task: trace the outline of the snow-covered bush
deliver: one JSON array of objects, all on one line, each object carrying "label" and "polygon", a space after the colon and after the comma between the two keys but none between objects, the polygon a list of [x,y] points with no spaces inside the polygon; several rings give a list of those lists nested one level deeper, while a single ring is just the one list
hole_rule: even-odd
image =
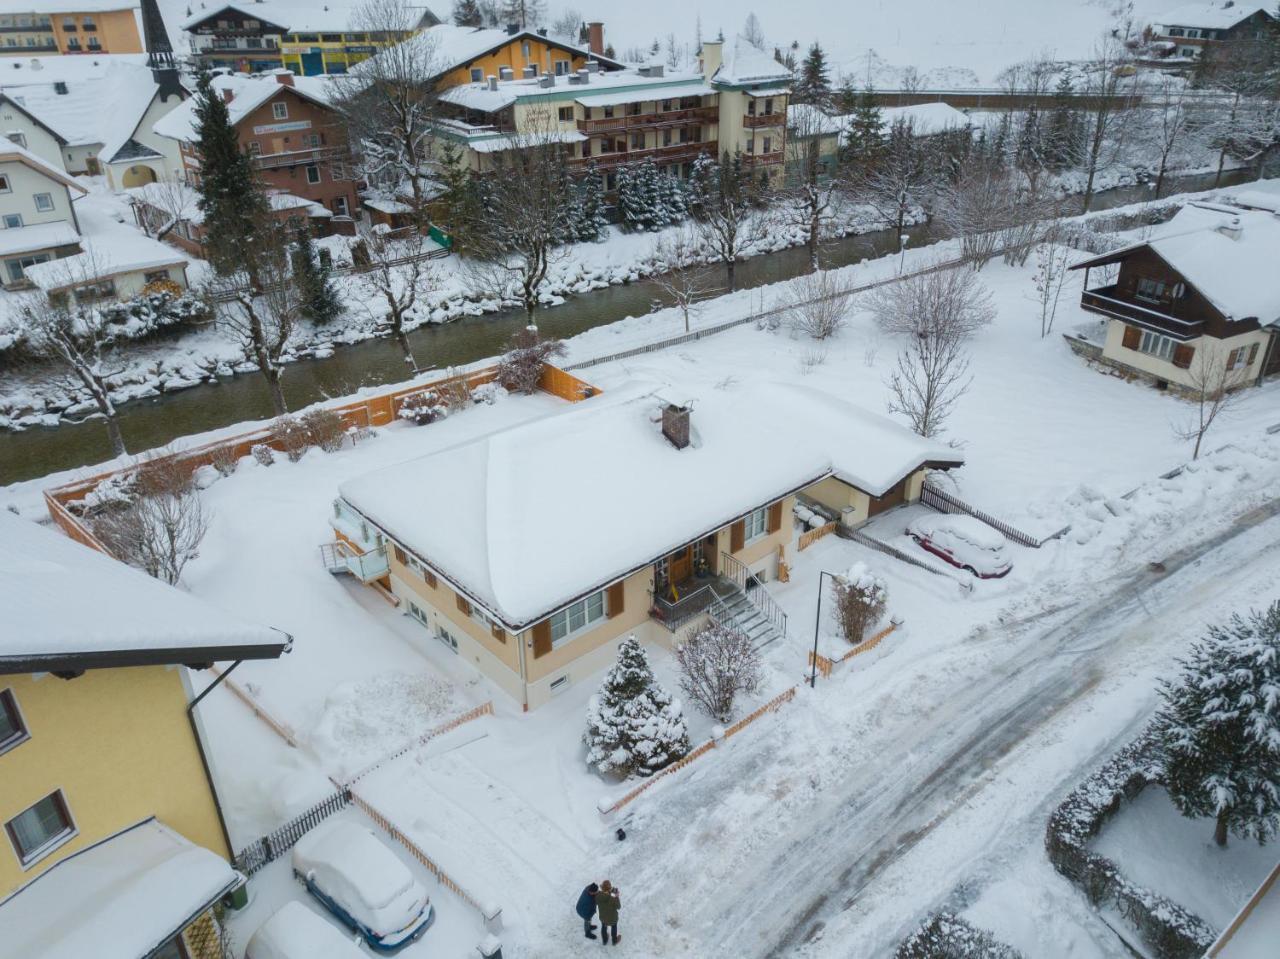
[{"label": "snow-covered bush", "polygon": [[[104,344],[116,344],[131,341],[138,341],[167,330],[211,322],[213,316],[212,307],[204,297],[195,291],[181,291],[172,280],[148,285],[145,290],[129,300],[82,307],[82,312],[91,318],[87,321],[100,327],[100,338]],[[17,310],[13,311],[0,332],[0,355],[11,350],[21,354],[36,347]]]},{"label": "snow-covered bush", "polygon": [[1280,600],[1264,611],[1233,615],[1224,626],[1209,625],[1207,637],[1193,645],[1178,680],[1161,682],[1162,705],[1154,724],[1161,751],[1164,783],[1172,801],[1184,816],[1215,818],[1215,842],[1225,847],[1229,833],[1265,844],[1280,832]]},{"label": "snow-covered bush", "polygon": [[947,912],[941,912],[930,917],[908,938],[901,943],[895,955],[895,959],[1022,959],[1022,954],[1010,946],[997,940],[989,931],[975,927],[957,915]]},{"label": "snow-covered bush", "polygon": [[876,624],[884,614],[887,597],[887,589],[882,579],[874,574],[863,562],[856,562],[845,574],[835,577],[832,587],[832,591],[837,617],[842,633],[849,642],[856,645],[862,642],[868,629]]},{"label": "snow-covered bush", "polygon": [[542,374],[543,365],[551,358],[565,354],[565,347],[559,339],[542,339],[535,327],[526,327],[515,334],[507,344],[507,348],[499,362],[497,372],[497,382],[506,390],[530,395],[535,392]]},{"label": "snow-covered bush", "polygon": [[587,762],[603,773],[649,775],[686,755],[691,747],[680,703],[655,682],[646,654],[633,634],[620,642],[617,661],[606,676],[600,689],[589,702],[584,740],[588,746]]},{"label": "snow-covered bush", "polygon": [[256,444],[251,447],[250,452],[255,461],[262,466],[269,466],[273,464],[275,459],[275,453],[269,444]]},{"label": "snow-covered bush", "polygon": [[449,409],[441,400],[439,394],[432,390],[425,390],[418,393],[411,394],[403,399],[397,412],[397,417],[419,425],[425,425],[448,416]]},{"label": "snow-covered bush", "polygon": [[472,399],[474,403],[479,404],[491,405],[507,395],[507,390],[500,384],[496,382],[489,382],[476,387],[472,392]]},{"label": "snow-covered bush", "polygon": [[323,408],[315,408],[304,413],[300,418],[300,423],[307,435],[309,443],[327,452],[335,452],[341,448],[346,438],[346,427],[342,417],[335,411]]},{"label": "snow-covered bush", "polygon": [[228,476],[234,473],[239,464],[235,446],[229,444],[215,447],[210,453],[210,463],[221,475]]},{"label": "snow-covered bush", "polygon": [[69,504],[72,511],[82,515],[89,515],[106,509],[127,507],[132,504],[137,494],[137,477],[135,472],[121,472],[109,476],[99,482],[80,500]]},{"label": "snow-covered bush", "polygon": [[279,416],[272,425],[269,441],[270,446],[284,453],[292,463],[300,460],[311,444],[308,431],[302,422],[294,416]]},{"label": "snow-covered bush", "polygon": [[711,622],[674,648],[675,657],[681,672],[680,689],[712,718],[724,722],[729,719],[736,696],[741,693],[753,693],[758,690],[761,680],[760,657],[749,636],[740,630]]}]

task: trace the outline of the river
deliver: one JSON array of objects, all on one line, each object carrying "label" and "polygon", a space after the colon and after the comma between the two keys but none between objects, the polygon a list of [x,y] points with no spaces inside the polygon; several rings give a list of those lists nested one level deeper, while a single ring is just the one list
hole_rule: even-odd
[{"label": "river", "polygon": [[[272,415],[269,398],[261,376],[247,374],[127,404],[120,409],[120,424],[128,450],[140,451],[162,446],[182,436]],[[345,395],[359,388],[405,380],[408,371],[393,339],[377,339],[341,347],[330,358],[290,363],[282,380],[288,408],[296,410],[325,397]],[[0,433],[0,485],[103,461],[112,456],[102,422],[91,419],[52,427]],[[409,335],[414,356],[441,369],[498,354],[524,315],[521,311],[508,311],[420,328]],[[606,288],[579,296],[539,314],[538,326],[546,335],[563,338],[630,316],[645,315],[662,296],[651,280]],[[798,276],[807,269],[807,252],[800,247],[751,258],[737,265],[738,288],[751,288]],[[844,266],[897,251],[897,238],[888,230],[844,238],[823,246],[822,260],[825,267]],[[1095,194],[1094,211],[1149,200],[1150,188],[1134,185]],[[1167,194],[1212,188],[1213,175],[1170,179]],[[911,249],[931,241],[930,225],[909,228]],[[1223,186],[1252,179],[1242,171],[1224,174]],[[715,273],[722,283],[722,268]]]}]

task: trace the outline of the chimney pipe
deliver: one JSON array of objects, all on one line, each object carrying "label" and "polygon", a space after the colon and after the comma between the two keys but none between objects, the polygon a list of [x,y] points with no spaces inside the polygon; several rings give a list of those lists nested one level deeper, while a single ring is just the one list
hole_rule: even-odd
[{"label": "chimney pipe", "polygon": [[589,83],[590,72],[585,68],[581,68],[577,71],[578,81],[580,83],[585,84]]},{"label": "chimney pipe", "polygon": [[1233,240],[1238,240],[1242,237],[1243,227],[1240,218],[1236,215],[1228,222],[1223,223],[1217,226],[1217,232]]},{"label": "chimney pipe", "polygon": [[662,433],[676,449],[681,450],[689,446],[690,442],[690,407],[669,403],[663,408],[662,419]]},{"label": "chimney pipe", "polygon": [[598,56],[604,56],[604,27],[603,23],[598,21],[588,23],[588,48],[590,52]]},{"label": "chimney pipe", "polygon": [[497,77],[493,75],[489,75],[487,78],[487,88],[491,91],[496,91],[498,88],[498,84]]},{"label": "chimney pipe", "polygon": [[221,90],[222,99],[223,99],[225,103],[231,103],[234,98],[234,90],[227,88]]},{"label": "chimney pipe", "polygon": [[294,76],[292,72],[286,70],[275,73],[276,79],[279,84],[290,87],[294,87]]}]

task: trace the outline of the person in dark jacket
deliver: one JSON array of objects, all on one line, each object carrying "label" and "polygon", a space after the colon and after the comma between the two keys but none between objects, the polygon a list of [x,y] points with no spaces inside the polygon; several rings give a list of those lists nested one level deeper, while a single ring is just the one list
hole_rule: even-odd
[{"label": "person in dark jacket", "polygon": [[599,887],[593,882],[584,888],[577,902],[576,909],[577,914],[583,919],[585,937],[589,939],[595,939],[595,925],[592,921],[597,911],[596,897]]},{"label": "person in dark jacket", "polygon": [[612,940],[615,945],[621,940],[617,930],[620,906],[619,890],[613,887],[609,880],[604,880],[595,898],[595,903],[600,919],[602,944],[608,944],[612,934]]}]

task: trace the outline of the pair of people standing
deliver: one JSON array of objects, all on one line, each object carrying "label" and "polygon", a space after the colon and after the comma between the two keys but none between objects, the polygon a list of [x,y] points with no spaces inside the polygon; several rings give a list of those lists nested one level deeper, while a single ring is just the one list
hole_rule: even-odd
[{"label": "pair of people standing", "polygon": [[606,879],[601,884],[591,883],[581,892],[576,908],[577,914],[583,919],[585,938],[595,939],[595,925],[592,920],[598,914],[600,919],[602,944],[608,945],[611,936],[615,945],[621,940],[617,930],[620,906],[619,891]]}]

